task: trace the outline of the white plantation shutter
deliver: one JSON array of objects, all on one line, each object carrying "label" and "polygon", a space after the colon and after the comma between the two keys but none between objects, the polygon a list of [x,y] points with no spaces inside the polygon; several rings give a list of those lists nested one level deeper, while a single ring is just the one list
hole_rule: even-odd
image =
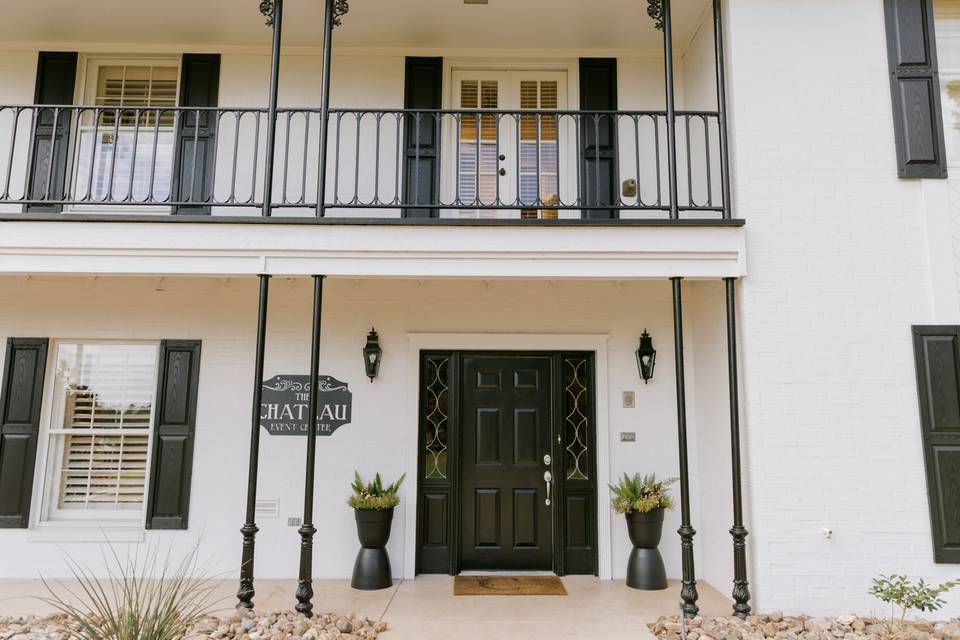
[{"label": "white plantation shutter", "polygon": [[957,171],[960,166],[960,0],[934,0],[934,8],[937,50],[939,58],[939,72],[941,99],[943,107],[944,131],[946,139],[947,161],[948,165],[953,171],[949,174],[952,182],[958,182]]},{"label": "white plantation shutter", "polygon": [[[478,199],[480,204],[492,204],[496,201],[498,174],[497,143],[497,116],[493,114],[480,116],[463,114],[460,125],[459,156],[459,199],[467,203]],[[499,83],[495,80],[462,80],[460,90],[460,109],[496,109],[500,107]],[[461,217],[477,217],[478,210],[461,210]],[[479,217],[496,217],[496,212],[491,210],[480,210]]]},{"label": "white plantation shutter", "polygon": [[[520,199],[522,203],[536,203],[539,197],[544,204],[558,204],[558,190],[558,119],[549,115],[522,115],[521,119],[520,142]],[[520,84],[520,108],[526,110],[556,110],[558,106],[558,82],[553,80],[523,80]],[[522,209],[521,218],[557,218],[557,210]]]},{"label": "white plantation shutter", "polygon": [[[169,197],[171,177],[170,171],[173,155],[173,138],[174,112],[169,110],[177,106],[178,98],[179,68],[175,60],[159,61],[155,64],[116,64],[91,59],[87,66],[91,79],[85,90],[84,103],[108,108],[97,115],[95,110],[82,111],[80,140],[75,151],[75,188],[80,196],[91,196],[96,199],[106,199],[109,186],[115,198],[122,199],[130,195],[129,176],[133,170],[132,196],[137,200],[147,200],[153,183],[153,197],[161,201]],[[139,117],[135,111],[122,109],[115,111],[109,107],[140,107],[155,108],[161,111],[141,111]]]},{"label": "white plantation shutter", "polygon": [[56,495],[50,495],[51,513],[92,510],[142,513],[145,499],[157,364],[157,346],[153,344],[130,344],[60,343],[57,352],[57,409],[50,433],[54,464]]},{"label": "white plantation shutter", "polygon": [[[94,103],[99,106],[114,107],[143,107],[172,108],[177,106],[178,84],[178,68],[174,66],[99,66],[98,71],[97,87]],[[135,122],[132,112],[121,113],[121,126],[134,126]],[[115,113],[109,111],[102,114],[101,125],[113,126],[115,119]],[[172,126],[173,112],[164,112],[162,116],[162,126]],[[141,119],[140,126],[153,126],[152,115],[148,113]]]}]

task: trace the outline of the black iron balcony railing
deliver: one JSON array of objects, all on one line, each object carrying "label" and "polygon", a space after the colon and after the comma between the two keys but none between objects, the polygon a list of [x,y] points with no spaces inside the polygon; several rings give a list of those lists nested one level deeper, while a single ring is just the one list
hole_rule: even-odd
[{"label": "black iron balcony railing", "polygon": [[[665,218],[671,213],[666,111],[586,112],[582,111],[331,109],[328,117],[324,207],[319,206],[321,115],[320,109],[278,109],[272,166],[267,165],[268,110],[257,108],[173,108],[53,106],[0,106],[0,210],[99,213],[122,211],[236,216],[263,212],[264,172],[273,172],[270,216],[324,214],[328,217]],[[720,159],[720,120],[717,112],[677,111],[677,211],[689,218],[729,218]]]}]

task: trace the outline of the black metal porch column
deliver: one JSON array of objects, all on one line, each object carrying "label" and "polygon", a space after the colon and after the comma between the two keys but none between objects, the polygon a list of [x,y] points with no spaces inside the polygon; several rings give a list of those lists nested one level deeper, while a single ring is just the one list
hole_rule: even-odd
[{"label": "black metal porch column", "polygon": [[276,125],[277,119],[279,74],[282,33],[282,18],[283,0],[268,0],[261,3],[261,11],[267,18],[267,25],[272,27],[273,37],[272,42],[271,69],[267,120],[264,185],[262,214],[265,218],[271,216],[276,142]]},{"label": "black metal porch column", "polygon": [[699,610],[697,603],[698,597],[695,575],[693,540],[696,532],[691,525],[686,407],[685,394],[685,378],[682,309],[682,277],[672,277],[675,344],[677,406],[678,424],[680,479],[681,509],[681,526],[678,530],[681,540],[682,564],[682,573],[681,606],[686,617],[696,616]]},{"label": "black metal porch column", "polygon": [[672,14],[670,0],[648,0],[649,4],[648,13],[657,21],[655,26],[663,30],[664,66],[665,76],[665,96],[668,162],[668,182],[670,202],[669,218],[674,219],[679,219],[677,154],[676,125],[675,80],[672,34]]},{"label": "black metal porch column", "polygon": [[736,278],[725,278],[726,293],[728,359],[729,391],[732,468],[733,498],[733,526],[730,531],[733,539],[734,563],[734,586],[732,594],[734,601],[734,614],[744,620],[751,613],[749,584],[747,578],[746,545],[745,539],[748,534],[743,522],[739,412],[738,372],[736,314]]},{"label": "black metal porch column", "polygon": [[245,523],[241,529],[243,541],[240,585],[237,595],[239,608],[253,609],[253,599],[255,595],[254,582],[254,569],[255,537],[259,530],[255,521],[260,433],[260,417],[264,363],[269,284],[270,275],[261,274],[259,277],[260,287],[252,415],[251,424],[246,513]]},{"label": "black metal porch column", "polygon": [[328,131],[328,125],[330,102],[330,87],[332,43],[334,25],[339,21],[336,13],[335,0],[325,0],[323,47],[322,90],[319,129],[318,187],[318,197],[316,215],[321,218],[325,216]]},{"label": "black metal porch column", "polygon": [[319,375],[319,354],[321,331],[323,288],[324,275],[314,275],[314,295],[311,346],[310,381],[308,407],[308,422],[305,473],[304,509],[302,523],[298,532],[301,537],[301,548],[298,587],[296,593],[296,611],[308,617],[312,617],[313,613],[312,563],[313,559],[313,537],[316,532],[313,521],[318,397],[317,382]]},{"label": "black metal porch column", "polygon": [[729,220],[732,216],[732,211],[728,131],[726,85],[725,62],[723,30],[722,0],[713,0],[716,75],[718,119],[719,125],[720,155],[722,180],[723,218]]}]

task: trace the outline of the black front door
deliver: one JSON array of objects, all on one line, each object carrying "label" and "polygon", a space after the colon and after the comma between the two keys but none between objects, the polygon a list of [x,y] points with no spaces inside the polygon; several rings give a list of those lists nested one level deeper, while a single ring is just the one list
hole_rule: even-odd
[{"label": "black front door", "polygon": [[462,363],[461,444],[461,570],[552,570],[552,512],[547,500],[547,485],[544,474],[551,469],[548,456],[551,452],[552,430],[551,356],[512,356],[464,355]]}]

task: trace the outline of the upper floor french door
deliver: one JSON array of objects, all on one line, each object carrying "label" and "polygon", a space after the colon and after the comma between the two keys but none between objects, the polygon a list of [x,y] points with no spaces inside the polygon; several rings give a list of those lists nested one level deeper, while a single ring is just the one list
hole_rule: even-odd
[{"label": "upper floor french door", "polygon": [[469,218],[558,218],[558,211],[549,207],[560,203],[561,183],[570,167],[570,131],[567,123],[549,112],[567,109],[567,77],[564,71],[524,71],[457,69],[452,74],[452,109],[464,111],[457,115],[450,152],[445,154],[444,181],[459,202],[476,205],[459,209],[454,215]]}]

